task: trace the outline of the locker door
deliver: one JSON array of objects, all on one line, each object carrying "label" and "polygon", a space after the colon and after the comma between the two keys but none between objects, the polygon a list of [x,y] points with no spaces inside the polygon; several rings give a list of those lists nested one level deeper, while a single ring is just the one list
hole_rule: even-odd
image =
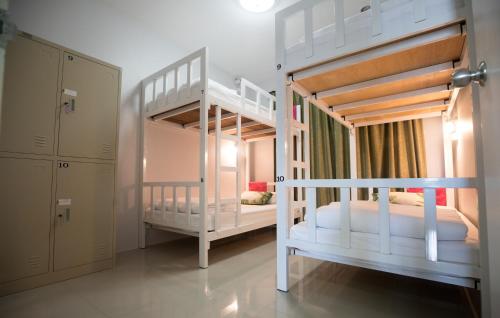
[{"label": "locker door", "polygon": [[57,101],[59,58],[59,50],[50,46],[19,36],[9,43],[6,53],[5,75],[2,106],[0,142],[0,151],[41,154],[53,154],[54,149],[54,136]]},{"label": "locker door", "polygon": [[56,219],[54,263],[55,271],[71,267],[90,263],[96,261],[112,258],[114,185],[114,165],[110,164],[81,163],[77,162],[65,162],[59,161],[57,169]]},{"label": "locker door", "polygon": [[52,169],[52,162],[45,160],[15,159],[9,158],[0,158],[0,209],[2,217],[0,224],[0,282],[6,282],[21,278],[48,272],[49,268],[49,247],[51,199]]},{"label": "locker door", "polygon": [[66,52],[64,56],[63,71],[63,91],[61,104],[63,105],[60,114],[59,155],[90,158],[115,159],[115,149],[118,95],[118,80],[119,72],[111,68]]}]

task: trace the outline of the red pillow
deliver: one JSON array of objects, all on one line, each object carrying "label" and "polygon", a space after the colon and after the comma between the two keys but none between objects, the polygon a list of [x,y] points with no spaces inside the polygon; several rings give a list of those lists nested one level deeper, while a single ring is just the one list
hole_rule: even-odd
[{"label": "red pillow", "polygon": [[249,191],[267,192],[267,182],[263,182],[257,181],[259,182],[249,182]]},{"label": "red pillow", "polygon": [[[446,193],[446,189],[444,188],[437,188],[436,191],[436,205],[442,206],[446,206],[447,204]],[[423,188],[409,188],[408,187],[407,192],[416,193],[423,193]]]}]

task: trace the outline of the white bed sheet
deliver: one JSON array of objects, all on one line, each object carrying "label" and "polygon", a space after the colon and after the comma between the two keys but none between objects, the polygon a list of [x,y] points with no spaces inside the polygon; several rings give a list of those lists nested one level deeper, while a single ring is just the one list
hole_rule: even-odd
[{"label": "white bed sheet", "polygon": [[[438,260],[449,262],[479,265],[479,251],[478,230],[466,217],[459,213],[468,229],[468,236],[463,240],[448,241],[444,240],[438,241]],[[425,240],[405,237],[391,236],[390,241],[391,254],[405,256],[425,258],[426,253]],[[378,234],[357,232],[352,231],[351,234],[351,248],[377,252],[380,251],[380,239]],[[321,228],[317,227],[317,243],[340,246],[341,242],[341,230]],[[298,240],[308,241],[308,228],[306,222],[302,222],[293,226],[290,231],[290,238]]]},{"label": "white bed sheet", "polygon": [[[425,235],[424,208],[420,206],[393,204],[389,204],[390,216],[390,229],[391,235],[410,238],[423,239]],[[379,234],[379,206],[378,202],[372,201],[360,201],[351,201],[350,207],[351,225],[351,230],[355,232]],[[457,210],[453,208],[437,206],[437,230],[438,240],[463,240],[467,237],[468,228]],[[317,208],[317,227],[338,230],[341,228],[341,221],[340,202],[332,202],[331,204]],[[306,221],[308,217],[306,214]]]}]

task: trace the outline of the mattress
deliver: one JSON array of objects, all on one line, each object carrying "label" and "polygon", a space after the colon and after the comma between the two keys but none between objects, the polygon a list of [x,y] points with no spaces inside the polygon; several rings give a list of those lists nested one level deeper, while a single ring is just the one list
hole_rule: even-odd
[{"label": "mattress", "polygon": [[[241,96],[237,90],[229,88],[211,79],[208,79],[208,95],[210,104],[215,105],[227,106],[240,107],[241,103]],[[255,113],[258,113],[266,117],[268,107],[261,105],[260,104],[259,109],[256,109],[256,101],[246,98],[245,99],[245,108],[247,109],[256,110]],[[189,89],[186,83],[179,86],[178,94],[181,98],[185,98],[190,95]],[[191,86],[191,90],[195,91],[200,89],[200,83],[199,79],[193,79]],[[175,87],[168,92],[168,96],[169,96],[175,93]]]},{"label": "mattress", "polygon": [[[421,239],[425,238],[424,208],[420,206],[393,204],[389,204],[390,218],[390,233],[395,236]],[[351,201],[350,207],[351,225],[351,231],[356,232],[379,234],[379,207],[378,202],[370,201]],[[438,206],[436,212],[437,220],[438,240],[464,240],[468,232],[468,228],[457,210],[453,208]],[[339,230],[341,221],[340,202],[333,202],[326,206],[319,207],[317,210],[317,218],[316,222],[318,227],[328,229]],[[308,220],[308,214],[304,219]]]},{"label": "mattress", "polygon": [[[438,241],[438,260],[441,261],[479,265],[479,250],[478,229],[464,216],[458,212],[460,217],[467,228],[467,235],[464,240],[442,240]],[[404,256],[425,258],[426,253],[425,240],[391,235],[390,240],[390,248],[391,254]],[[351,231],[351,248],[377,252],[380,252],[380,239],[378,234]],[[317,227],[317,243],[341,246],[341,231],[338,229],[330,229]],[[290,238],[298,240],[308,240],[308,228],[306,222],[302,222],[293,226],[290,231]]]},{"label": "mattress", "polygon": [[[160,209],[154,209],[153,211],[147,210],[146,213],[145,221],[149,223],[184,229],[195,230],[200,226],[200,214],[190,214],[188,220],[188,215],[182,212],[176,213],[170,210],[167,210],[164,215]],[[266,220],[276,220],[276,204],[258,205],[245,205],[241,204],[241,224],[244,225]],[[234,210],[234,204],[232,208],[228,204],[227,208],[219,213],[219,220],[221,228],[229,228],[234,227],[236,218]],[[213,231],[215,222],[214,209],[209,209],[208,226],[208,231]]]}]

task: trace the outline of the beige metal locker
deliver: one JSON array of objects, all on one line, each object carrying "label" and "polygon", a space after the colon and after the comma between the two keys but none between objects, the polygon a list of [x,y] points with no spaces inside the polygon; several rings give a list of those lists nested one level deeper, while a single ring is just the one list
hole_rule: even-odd
[{"label": "beige metal locker", "polygon": [[114,164],[105,164],[59,161],[57,165],[56,214],[55,227],[54,266],[55,271],[102,260],[112,258],[113,230],[114,182]]},{"label": "beige metal locker", "polygon": [[5,282],[48,272],[49,266],[51,198],[52,170],[52,161],[43,160],[0,158],[0,209],[2,216],[0,224],[0,282]]},{"label": "beige metal locker", "polygon": [[39,154],[53,154],[56,111],[58,100],[57,92],[58,88],[59,57],[60,51],[56,48],[18,35],[7,47],[5,71],[4,91],[2,105],[0,144],[0,151]]},{"label": "beige metal locker", "polygon": [[109,159],[115,159],[116,132],[119,83],[119,71],[110,67],[94,62],[71,53],[64,52],[62,95],[60,118],[59,149],[58,154],[62,156]]}]

